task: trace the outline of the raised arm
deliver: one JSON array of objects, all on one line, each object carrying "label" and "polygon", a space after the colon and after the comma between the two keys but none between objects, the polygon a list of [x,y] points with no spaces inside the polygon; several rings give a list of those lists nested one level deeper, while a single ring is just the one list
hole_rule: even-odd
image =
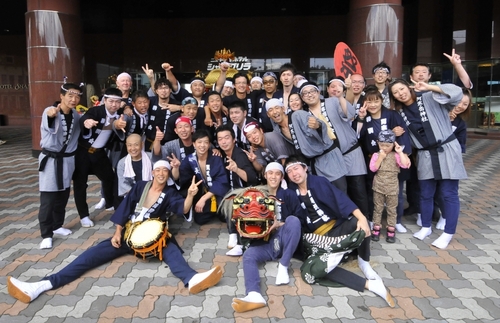
[{"label": "raised arm", "polygon": [[459,78],[463,84],[465,88],[471,89],[473,85],[468,74],[462,64],[461,61],[460,55],[459,55],[455,53],[455,49],[452,49],[452,51],[451,55],[444,53],[442,54],[450,60],[450,62],[454,68]]}]

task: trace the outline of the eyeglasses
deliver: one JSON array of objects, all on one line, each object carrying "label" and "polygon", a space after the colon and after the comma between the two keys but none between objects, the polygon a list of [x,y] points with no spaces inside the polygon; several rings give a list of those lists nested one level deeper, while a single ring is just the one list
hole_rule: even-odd
[{"label": "eyeglasses", "polygon": [[300,94],[305,97],[305,96],[314,95],[318,92],[316,89],[312,89],[314,90],[306,91],[304,91]]},{"label": "eyeglasses", "polygon": [[263,83],[264,85],[269,84],[273,84],[276,82],[273,80],[267,80],[263,81]]}]

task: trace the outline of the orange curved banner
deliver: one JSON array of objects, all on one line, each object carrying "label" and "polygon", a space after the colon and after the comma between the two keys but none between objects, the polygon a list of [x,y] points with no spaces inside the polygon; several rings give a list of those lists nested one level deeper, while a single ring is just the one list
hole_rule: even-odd
[{"label": "orange curved banner", "polygon": [[342,76],[346,78],[354,73],[362,75],[362,70],[361,65],[359,61],[352,50],[350,49],[348,45],[340,41],[336,46],[334,53],[334,67],[336,76]]}]

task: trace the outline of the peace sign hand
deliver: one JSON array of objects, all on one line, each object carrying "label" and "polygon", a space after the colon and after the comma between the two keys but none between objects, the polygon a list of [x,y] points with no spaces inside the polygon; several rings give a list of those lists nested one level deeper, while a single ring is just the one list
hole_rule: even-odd
[{"label": "peace sign hand", "polygon": [[249,152],[250,151],[243,150],[246,154],[249,160],[249,161],[253,163],[255,160],[256,162],[257,157],[253,150]]},{"label": "peace sign hand", "polygon": [[192,197],[196,196],[196,195],[198,192],[198,187],[202,182],[202,180],[201,180],[197,182],[196,183],[196,179],[195,175],[193,175],[192,182],[189,188],[188,189],[188,195]]},{"label": "peace sign hand", "polygon": [[169,156],[166,157],[168,161],[169,161],[172,168],[176,168],[180,167],[181,162],[180,161],[175,155],[176,154],[172,153],[170,158]]},{"label": "peace sign hand", "polygon": [[460,55],[459,55],[455,53],[455,49],[453,47],[451,55],[444,53],[442,54],[449,59],[451,64],[454,65],[461,64],[461,60]]},{"label": "peace sign hand", "polygon": [[153,78],[154,76],[154,72],[152,68],[151,70],[146,62],[145,67],[143,65],[142,68],[144,72],[148,78]]}]

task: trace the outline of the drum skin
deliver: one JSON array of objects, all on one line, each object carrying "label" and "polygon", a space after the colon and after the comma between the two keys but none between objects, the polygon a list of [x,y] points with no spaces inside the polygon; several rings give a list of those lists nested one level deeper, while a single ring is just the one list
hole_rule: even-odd
[{"label": "drum skin", "polygon": [[148,219],[137,224],[133,223],[131,227],[131,231],[126,240],[127,245],[132,249],[133,249],[136,256],[144,259],[152,257],[157,257],[163,261],[162,250],[166,245],[166,238],[172,236],[168,233],[168,229],[165,222],[164,222],[159,219],[154,218],[152,219]]}]

